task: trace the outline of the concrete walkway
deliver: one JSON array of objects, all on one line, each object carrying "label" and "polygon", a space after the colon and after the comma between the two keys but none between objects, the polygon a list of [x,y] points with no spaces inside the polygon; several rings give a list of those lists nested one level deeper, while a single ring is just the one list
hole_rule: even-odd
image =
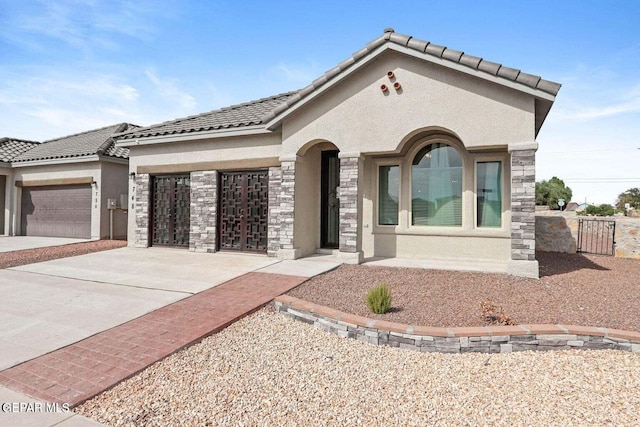
[{"label": "concrete walkway", "polygon": [[[113,386],[159,360],[223,328],[260,307],[311,277],[335,268],[340,264],[329,260],[313,260],[279,261],[271,258],[231,254],[195,254],[184,251],[122,249],[52,261],[0,271],[5,278],[15,276],[16,282],[37,278],[39,284],[45,286],[48,281],[55,282],[52,297],[65,287],[65,282],[76,282],[78,296],[87,291],[107,294],[121,291],[152,292],[155,297],[166,292],[175,296],[175,302],[131,320],[81,339],[73,338],[49,352],[43,348],[39,356],[0,371],[0,403],[21,404],[34,403],[17,411],[0,411],[0,425],[25,426],[97,426],[101,424],[66,411],[48,412],[36,411],[48,403],[76,405]],[[42,303],[50,297],[32,295],[29,299],[37,299]],[[37,303],[27,311],[41,313]],[[122,310],[114,309],[110,321]],[[243,269],[249,272],[236,278]],[[219,284],[226,276],[232,279]],[[94,301],[86,306],[96,308]],[[53,313],[58,313],[58,309],[49,309]],[[10,293],[21,294],[17,289]],[[94,323],[88,318],[83,322]],[[84,304],[77,303],[74,309]],[[167,264],[174,266],[167,270]]]}]

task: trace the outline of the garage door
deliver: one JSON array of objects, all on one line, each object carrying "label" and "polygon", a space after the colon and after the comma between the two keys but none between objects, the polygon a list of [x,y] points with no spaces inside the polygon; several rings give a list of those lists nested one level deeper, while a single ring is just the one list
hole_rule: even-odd
[{"label": "garage door", "polygon": [[24,187],[22,191],[21,214],[21,234],[27,236],[40,236],[86,238],[91,238],[91,207],[92,191],[90,185],[69,185],[65,186]]}]

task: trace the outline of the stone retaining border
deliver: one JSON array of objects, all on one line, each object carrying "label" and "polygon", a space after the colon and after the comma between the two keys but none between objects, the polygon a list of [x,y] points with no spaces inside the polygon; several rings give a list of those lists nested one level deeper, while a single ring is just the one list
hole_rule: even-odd
[{"label": "stone retaining border", "polygon": [[475,352],[488,353],[501,353],[531,350],[537,351],[548,350],[583,349],[614,349],[640,353],[640,333],[636,332],[605,328],[552,324],[505,326],[457,327],[451,328],[416,326],[372,319],[345,313],[286,295],[281,295],[275,299],[275,310],[293,319],[310,324],[339,336],[351,338],[377,345],[384,345],[424,352],[457,353]]}]

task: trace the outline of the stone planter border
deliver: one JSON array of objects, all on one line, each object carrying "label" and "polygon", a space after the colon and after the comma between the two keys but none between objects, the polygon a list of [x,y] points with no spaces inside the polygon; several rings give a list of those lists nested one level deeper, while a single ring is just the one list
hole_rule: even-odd
[{"label": "stone planter border", "polygon": [[536,325],[462,327],[447,328],[437,327],[415,326],[373,319],[341,312],[337,310],[285,295],[275,298],[276,311],[294,319],[310,324],[339,336],[351,338],[377,345],[385,345],[425,352],[456,353],[474,352],[489,353],[501,353],[531,350],[537,351],[548,350],[581,349],[614,349],[640,353],[640,333],[636,332],[605,328],[567,325],[542,324]]}]

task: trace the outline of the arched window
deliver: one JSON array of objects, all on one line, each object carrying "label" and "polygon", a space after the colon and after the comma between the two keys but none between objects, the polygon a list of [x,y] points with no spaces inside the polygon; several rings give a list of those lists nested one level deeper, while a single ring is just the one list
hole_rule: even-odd
[{"label": "arched window", "polygon": [[426,146],[419,151],[413,160],[411,176],[412,190],[411,206],[412,210],[412,225],[427,226],[462,226],[462,194],[463,166],[461,157],[457,150],[451,146],[443,143],[433,143]]}]

